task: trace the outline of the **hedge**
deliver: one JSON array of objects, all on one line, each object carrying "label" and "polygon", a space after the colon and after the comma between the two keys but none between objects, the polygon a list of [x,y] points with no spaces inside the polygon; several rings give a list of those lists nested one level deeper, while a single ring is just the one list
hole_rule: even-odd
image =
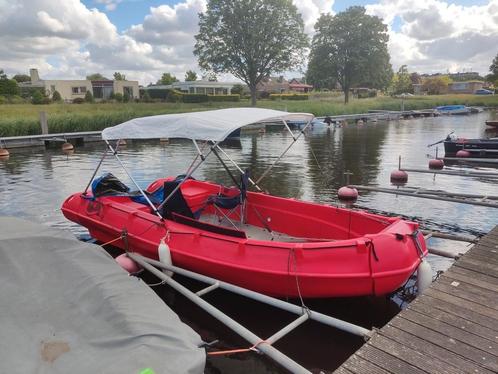
[{"label": "hedge", "polygon": [[197,103],[206,102],[209,100],[208,95],[204,94],[182,94],[182,98],[184,103]]},{"label": "hedge", "polygon": [[240,101],[240,95],[238,94],[229,94],[227,95],[210,95],[208,96],[208,100],[211,102],[236,102]]},{"label": "hedge", "polygon": [[269,96],[271,100],[275,100],[279,99],[284,100],[309,100],[309,94],[270,94],[270,96]]}]

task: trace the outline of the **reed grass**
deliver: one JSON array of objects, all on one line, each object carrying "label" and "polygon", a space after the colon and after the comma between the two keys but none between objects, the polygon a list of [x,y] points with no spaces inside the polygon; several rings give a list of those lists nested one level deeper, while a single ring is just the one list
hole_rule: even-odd
[{"label": "reed grass", "polygon": [[[57,104],[43,105],[21,104],[10,104],[0,105],[0,137],[40,134],[41,130],[39,123],[39,111],[47,112],[49,131],[53,133],[102,130],[106,127],[115,125],[133,118],[161,114],[206,110],[233,107],[250,106],[249,102],[244,99],[239,102],[225,102],[189,104],[183,103],[106,103],[84,104]],[[306,101],[274,100],[258,100],[258,107],[300,112],[312,113],[317,116],[363,113],[373,110],[401,110],[401,99],[388,97],[381,97],[362,99],[353,99],[346,106],[342,101],[342,97],[318,96]],[[498,95],[487,96],[469,95],[439,95],[435,96],[417,96],[404,98],[404,110],[426,109],[441,105],[462,104],[473,106],[485,106],[498,107]]]}]

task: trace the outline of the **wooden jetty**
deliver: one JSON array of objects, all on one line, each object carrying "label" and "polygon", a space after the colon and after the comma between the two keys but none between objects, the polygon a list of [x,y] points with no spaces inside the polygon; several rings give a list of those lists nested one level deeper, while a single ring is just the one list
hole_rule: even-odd
[{"label": "wooden jetty", "polygon": [[7,148],[15,148],[31,146],[43,146],[47,147],[54,143],[60,144],[67,141],[76,144],[81,144],[84,142],[97,141],[101,141],[101,131],[87,131],[85,132],[55,133],[53,134],[28,135],[24,136],[0,137],[0,146]]},{"label": "wooden jetty", "polygon": [[336,370],[336,374],[348,374],[371,373],[375,374],[404,373],[480,373],[489,374],[498,372],[498,225],[464,255],[420,296],[394,318],[385,326],[374,333],[371,339]]}]

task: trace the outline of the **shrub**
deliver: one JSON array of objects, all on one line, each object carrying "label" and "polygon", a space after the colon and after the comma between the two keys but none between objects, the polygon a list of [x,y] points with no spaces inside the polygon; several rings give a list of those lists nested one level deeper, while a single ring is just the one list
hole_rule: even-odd
[{"label": "shrub", "polygon": [[16,81],[12,79],[0,79],[0,95],[4,95],[8,96],[13,95],[19,95],[20,91],[19,87]]},{"label": "shrub", "polygon": [[184,103],[196,103],[207,102],[209,99],[208,95],[204,94],[182,94]]},{"label": "shrub", "polygon": [[170,90],[170,92],[169,92],[166,100],[169,102],[172,102],[177,103],[182,101],[183,99],[183,95],[185,95],[181,92],[176,90]]},{"label": "shrub", "polygon": [[[84,101],[88,103],[93,103],[94,101],[94,99],[93,95],[91,91],[87,91],[85,95]],[[74,103],[74,100],[73,101]]]},{"label": "shrub", "polygon": [[127,92],[125,92],[123,96],[123,102],[129,102],[131,98],[129,93]]},{"label": "shrub", "polygon": [[240,95],[238,94],[233,94],[229,95],[208,95],[208,101],[213,102],[236,102],[240,101]]},{"label": "shrub", "polygon": [[114,94],[113,98],[118,102],[123,102],[123,94],[119,93],[114,93]]},{"label": "shrub", "polygon": [[63,101],[62,100],[62,98],[59,92],[55,90],[52,95],[52,101],[57,102]]},{"label": "shrub", "polygon": [[8,101],[6,97],[2,95],[0,95],[0,104],[4,104],[9,102]]},{"label": "shrub", "polygon": [[85,103],[85,99],[81,98],[76,98],[72,100],[72,103],[75,104],[81,104]]},{"label": "shrub", "polygon": [[231,94],[237,95],[235,94],[242,95],[244,91],[244,86],[241,84],[236,84],[232,87],[231,92]]},{"label": "shrub", "polygon": [[284,100],[309,100],[309,94],[271,94],[270,97],[271,100],[275,100],[279,99]]},{"label": "shrub", "polygon": [[152,101],[151,96],[150,96],[148,91],[146,90],[144,90],[141,96],[141,101],[146,102],[147,102],[147,103]]},{"label": "shrub", "polygon": [[167,100],[169,95],[172,90],[166,89],[146,89],[148,90],[143,90],[142,98],[146,93],[150,96],[151,99],[159,99],[165,101]]},{"label": "shrub", "polygon": [[258,95],[260,99],[268,99],[270,97],[270,93],[265,91],[261,92]]},{"label": "shrub", "polygon": [[32,104],[38,105],[45,104],[49,104],[50,102],[50,98],[46,97],[40,90],[37,90],[33,92],[33,95],[31,100]]},{"label": "shrub", "polygon": [[16,95],[12,95],[12,96],[7,97],[8,102],[11,104],[22,104],[26,103],[26,100],[20,96]]}]

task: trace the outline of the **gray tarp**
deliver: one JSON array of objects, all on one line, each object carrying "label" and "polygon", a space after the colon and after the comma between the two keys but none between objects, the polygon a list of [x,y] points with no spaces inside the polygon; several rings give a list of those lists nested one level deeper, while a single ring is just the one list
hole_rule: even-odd
[{"label": "gray tarp", "polygon": [[147,285],[137,278],[128,276],[103,249],[95,245],[81,242],[68,233],[18,219],[0,217],[0,373],[43,374],[47,373],[74,374],[82,373],[102,374],[106,373],[137,374],[150,367],[156,374],[169,373],[203,373],[205,362],[205,350],[198,347],[202,342],[199,336],[179,319]]}]

